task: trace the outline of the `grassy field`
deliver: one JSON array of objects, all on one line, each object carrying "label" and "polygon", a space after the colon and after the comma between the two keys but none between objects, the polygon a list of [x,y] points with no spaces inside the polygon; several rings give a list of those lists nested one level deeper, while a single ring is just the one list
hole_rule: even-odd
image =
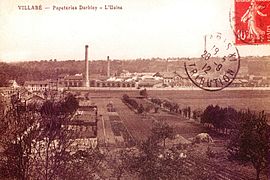
[{"label": "grassy field", "polygon": [[207,106],[212,104],[217,105],[224,107],[228,107],[229,106],[235,108],[239,110],[248,108],[252,110],[261,111],[263,110],[270,114],[270,91],[243,90],[241,91],[237,90],[233,91],[224,91],[210,92],[201,90],[199,91],[150,91],[147,93],[151,96],[165,98],[169,99],[175,102],[180,104],[181,107],[191,106],[191,109],[200,109],[204,110]]},{"label": "grassy field", "polygon": [[114,105],[120,117],[123,121],[125,125],[132,135],[137,141],[144,140],[149,136],[151,127],[152,127],[152,121],[150,120],[146,120],[142,115],[138,114],[137,114],[128,108],[119,98],[115,98],[113,102],[116,105]]},{"label": "grassy field", "polygon": [[[163,98],[167,98],[179,103],[185,106],[190,106],[196,108],[202,108],[202,109],[211,104],[217,104],[221,106],[230,106],[239,109],[249,108],[253,110],[264,110],[270,114],[270,91],[266,90],[223,90],[214,92],[210,92],[202,90],[161,90],[163,91],[157,90],[148,90],[149,96],[159,97]],[[112,98],[113,97],[120,98],[123,94],[127,94],[131,97],[139,96],[139,90],[127,90],[129,91],[121,90],[117,91],[109,90],[99,90],[95,91],[91,90],[92,91],[88,91],[90,97],[102,97],[106,98],[108,97]],[[85,91],[81,93],[86,93]]]},{"label": "grassy field", "polygon": [[[149,96],[154,97],[166,98],[178,103],[183,107],[189,106],[193,109],[205,109],[209,105],[213,104],[214,105],[218,105],[224,107],[230,106],[239,110],[248,108],[252,110],[261,111],[263,110],[270,114],[270,91],[266,90],[223,90],[215,92],[210,92],[202,90],[161,90],[163,91],[157,90],[148,90]],[[90,97],[111,97],[120,98],[123,94],[127,94],[131,97],[139,96],[139,90],[133,90],[123,91],[125,90],[117,91],[101,90],[99,91],[90,91],[89,94]]]},{"label": "grassy field", "polygon": [[[102,115],[104,122],[105,127],[100,123],[100,127],[105,129],[105,136],[103,130],[99,131],[102,139],[106,139],[108,143],[112,144],[116,144],[119,139],[120,135],[127,144],[133,144],[129,142],[135,140],[136,142],[140,141],[145,140],[150,136],[152,127],[154,122],[161,120],[166,122],[170,125],[174,127],[176,133],[188,138],[192,137],[201,132],[203,132],[203,128],[197,123],[191,120],[185,118],[178,114],[178,115],[173,114],[159,110],[158,113],[151,112],[146,114],[139,114],[130,109],[127,105],[124,104],[120,98],[104,98],[102,97],[98,98],[96,97],[91,99],[97,105],[99,110],[99,114]],[[107,112],[106,104],[110,103],[108,102],[112,103],[116,111],[117,112]],[[139,101],[145,105],[150,103],[143,100]]]}]

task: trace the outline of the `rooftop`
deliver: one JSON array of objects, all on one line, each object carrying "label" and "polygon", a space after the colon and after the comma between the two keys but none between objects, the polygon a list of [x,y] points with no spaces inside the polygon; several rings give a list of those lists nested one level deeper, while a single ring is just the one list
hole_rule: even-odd
[{"label": "rooftop", "polygon": [[68,75],[70,76],[65,76],[64,79],[67,80],[83,80],[83,76],[81,75]]},{"label": "rooftop", "polygon": [[49,84],[49,81],[47,80],[43,80],[45,81],[25,81],[24,85],[26,86],[29,85],[42,85]]}]

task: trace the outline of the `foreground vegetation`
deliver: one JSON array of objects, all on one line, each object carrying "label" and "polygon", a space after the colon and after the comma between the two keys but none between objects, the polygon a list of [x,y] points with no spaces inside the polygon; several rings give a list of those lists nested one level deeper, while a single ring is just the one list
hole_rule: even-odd
[{"label": "foreground vegetation", "polygon": [[[62,125],[69,122],[78,105],[77,101],[73,95],[68,95],[64,98],[57,101],[45,101],[42,105],[37,107],[25,108],[19,104],[14,99],[12,109],[4,118],[1,122],[1,132],[0,137],[1,147],[0,170],[1,178],[14,179],[57,179],[92,179],[96,178],[103,179],[217,179],[222,176],[227,177],[236,177],[233,179],[243,179],[241,174],[236,174],[234,170],[230,170],[214,166],[211,160],[218,156],[217,152],[212,151],[208,144],[202,146],[208,146],[207,151],[199,149],[199,145],[195,142],[190,146],[172,146],[171,141],[175,139],[176,135],[175,128],[164,121],[155,121],[146,139],[139,142],[133,147],[125,148],[99,147],[96,149],[77,150],[72,153],[68,151],[70,144],[67,140],[71,134],[77,132],[71,132]],[[223,143],[222,149],[227,148],[229,160],[253,165],[257,172],[257,179],[260,179],[269,166],[268,156],[269,150],[269,127],[266,122],[266,117],[264,113],[256,113],[249,111],[237,111],[232,108],[223,108],[211,105],[204,110],[198,117],[202,123],[208,126],[217,133],[222,134],[229,143],[226,148]],[[178,108],[171,108],[170,101],[164,101],[165,105],[158,108],[165,108],[167,112],[176,116],[185,116],[192,119],[191,110]],[[118,105],[104,104],[108,111],[116,113]],[[204,155],[210,159],[203,159],[201,152],[205,153]],[[157,99],[152,99],[154,104],[159,104]],[[61,143],[56,144],[54,139],[59,139]],[[135,98],[125,97],[127,101]],[[136,111],[136,115],[145,116]],[[45,142],[41,145],[36,142],[41,141]],[[159,113],[154,111],[155,112],[151,113],[155,115]],[[143,101],[136,99],[137,103]],[[124,121],[129,121],[129,117]],[[149,117],[146,113],[145,118]]]},{"label": "foreground vegetation", "polygon": [[96,171],[103,157],[99,150],[88,149],[82,150],[78,149],[74,149],[70,146],[73,142],[72,138],[76,132],[68,128],[68,125],[78,107],[78,102],[74,96],[68,93],[64,98],[57,100],[47,100],[40,106],[26,106],[20,103],[19,99],[12,101],[12,109],[0,120],[0,179],[17,179],[21,180],[34,179],[42,179],[46,180],[57,179],[74,179],[78,177],[82,179],[87,179],[92,177]]},{"label": "foreground vegetation", "polygon": [[239,111],[239,112],[232,108],[223,108],[216,106],[211,105],[206,108],[201,117],[201,123],[210,125],[217,132],[225,134],[229,134],[229,142],[227,146],[227,149],[229,153],[229,159],[233,160],[237,160],[243,164],[251,163],[256,171],[256,179],[259,180],[261,172],[269,169],[269,158],[268,158],[270,151],[270,127],[267,123],[267,119],[264,111],[258,113],[249,111],[251,110],[243,111]]}]

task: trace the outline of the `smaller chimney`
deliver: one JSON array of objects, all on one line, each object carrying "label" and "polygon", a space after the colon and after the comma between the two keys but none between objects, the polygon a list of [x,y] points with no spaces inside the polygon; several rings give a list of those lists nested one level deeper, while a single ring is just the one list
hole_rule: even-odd
[{"label": "smaller chimney", "polygon": [[89,82],[89,68],[88,53],[88,45],[85,45],[85,85],[86,87],[90,87]]},{"label": "smaller chimney", "polygon": [[110,77],[110,60],[108,55],[107,58],[107,77]]}]

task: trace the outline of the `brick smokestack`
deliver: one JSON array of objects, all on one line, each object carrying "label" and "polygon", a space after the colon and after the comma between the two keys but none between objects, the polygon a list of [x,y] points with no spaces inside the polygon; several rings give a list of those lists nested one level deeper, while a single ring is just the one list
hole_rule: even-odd
[{"label": "brick smokestack", "polygon": [[110,77],[110,59],[108,55],[107,57],[107,64],[108,62],[107,67],[107,77]]},{"label": "brick smokestack", "polygon": [[90,87],[89,80],[89,68],[88,53],[88,45],[85,45],[85,85],[86,87]]},{"label": "brick smokestack", "polygon": [[169,72],[169,59],[167,57],[166,64],[166,72]]}]

